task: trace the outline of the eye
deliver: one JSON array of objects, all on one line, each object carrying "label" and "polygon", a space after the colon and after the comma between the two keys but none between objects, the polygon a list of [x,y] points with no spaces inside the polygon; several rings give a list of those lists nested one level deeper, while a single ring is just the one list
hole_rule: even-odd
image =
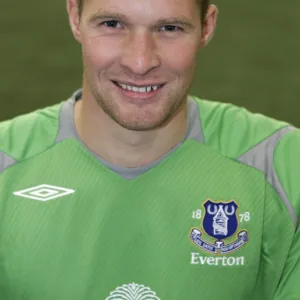
[{"label": "eye", "polygon": [[102,25],[109,28],[121,28],[121,26],[120,22],[119,22],[115,20],[108,20],[110,21],[105,21],[100,24],[101,25]]},{"label": "eye", "polygon": [[162,31],[171,32],[175,32],[184,30],[182,28],[175,25],[166,25],[160,28],[162,28]]}]

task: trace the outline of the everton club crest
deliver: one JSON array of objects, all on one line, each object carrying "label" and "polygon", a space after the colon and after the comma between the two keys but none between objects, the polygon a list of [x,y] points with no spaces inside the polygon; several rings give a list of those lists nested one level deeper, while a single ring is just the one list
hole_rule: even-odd
[{"label": "everton club crest", "polygon": [[[248,240],[248,233],[244,230],[238,231],[238,219],[237,212],[238,206],[235,201],[227,202],[215,202],[208,199],[204,204],[205,212],[202,223],[203,227],[202,231],[197,228],[193,228],[190,235],[192,242],[207,252],[214,254],[227,254],[235,251],[242,247]],[[212,238],[214,242],[210,242],[204,239],[205,235],[207,235]],[[224,241],[236,235],[236,239],[228,243]]]}]

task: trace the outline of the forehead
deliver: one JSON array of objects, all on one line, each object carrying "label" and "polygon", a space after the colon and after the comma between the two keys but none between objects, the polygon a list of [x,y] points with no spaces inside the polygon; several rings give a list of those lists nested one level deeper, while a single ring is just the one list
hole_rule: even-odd
[{"label": "forehead", "polygon": [[132,18],[136,18],[145,21],[149,18],[150,19],[165,17],[170,17],[184,16],[192,19],[195,18],[199,18],[200,13],[200,9],[197,3],[198,0],[84,0],[85,10],[86,14],[90,14],[101,13],[102,11],[123,14],[128,16]]}]

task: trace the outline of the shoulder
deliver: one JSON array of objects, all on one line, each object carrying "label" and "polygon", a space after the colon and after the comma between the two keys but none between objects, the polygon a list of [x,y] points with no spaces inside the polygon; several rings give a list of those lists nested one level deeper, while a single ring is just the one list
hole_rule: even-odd
[{"label": "shoulder", "polygon": [[59,123],[59,114],[62,103],[49,107],[43,108],[27,114],[16,117],[12,119],[0,123],[0,172],[11,164],[27,159],[42,152],[54,143],[58,131]]},{"label": "shoulder", "polygon": [[206,145],[214,148],[225,156],[232,158],[238,158],[254,146],[258,144],[291,124],[286,123],[288,122],[279,121],[261,114],[253,113],[244,108],[228,103],[224,103],[199,99],[200,98],[193,98],[197,103],[198,105],[204,141]]},{"label": "shoulder", "polygon": [[286,133],[278,142],[274,151],[273,159],[274,167],[275,172],[277,176],[276,180],[283,186],[286,197],[291,203],[295,210],[295,218],[300,216],[300,187],[299,183],[300,173],[300,129],[296,129]]}]

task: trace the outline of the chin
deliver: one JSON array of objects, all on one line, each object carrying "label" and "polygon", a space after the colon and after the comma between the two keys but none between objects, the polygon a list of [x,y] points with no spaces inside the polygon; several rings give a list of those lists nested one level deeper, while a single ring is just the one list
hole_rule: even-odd
[{"label": "chin", "polygon": [[116,123],[117,123],[122,127],[128,130],[135,131],[149,131],[154,130],[161,127],[167,122],[167,118],[163,118],[152,120],[137,120],[139,119],[132,120],[128,120],[116,118],[113,118]]},{"label": "chin", "polygon": [[161,127],[162,124],[160,123],[157,124],[157,123],[134,122],[117,122],[120,126],[128,130],[133,131],[149,131],[154,130]]}]

